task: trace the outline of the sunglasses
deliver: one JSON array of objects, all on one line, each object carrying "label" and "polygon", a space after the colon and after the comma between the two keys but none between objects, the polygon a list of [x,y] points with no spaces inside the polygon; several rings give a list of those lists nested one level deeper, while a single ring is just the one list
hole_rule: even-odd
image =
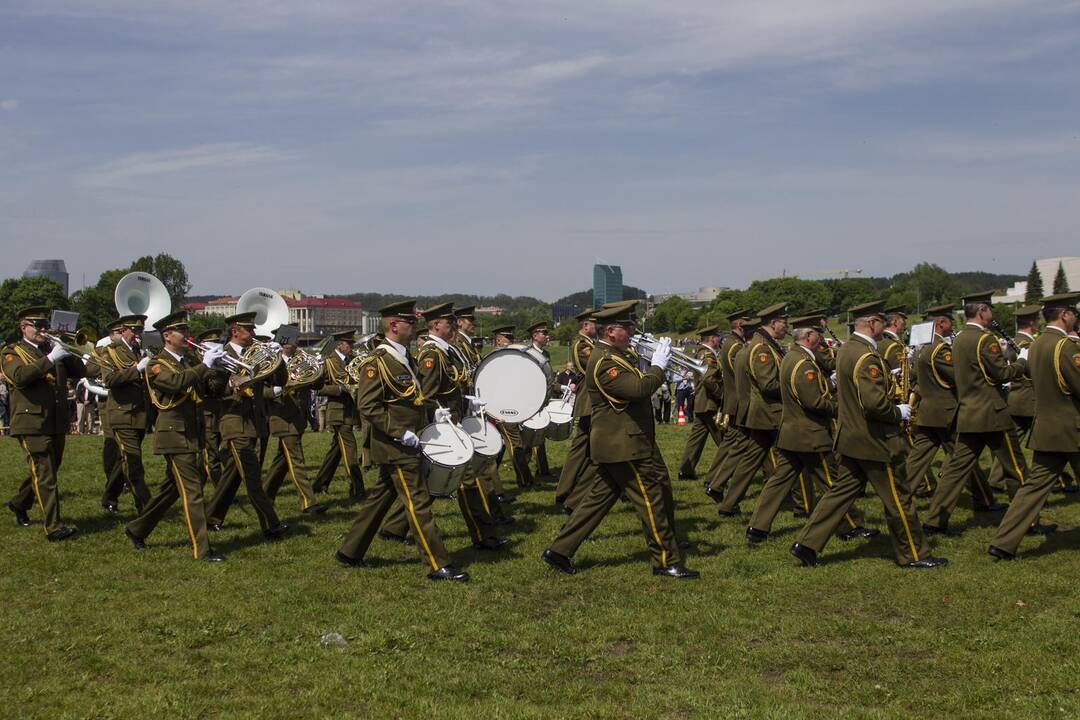
[{"label": "sunglasses", "polygon": [[49,322],[45,320],[35,320],[27,322],[34,327],[39,330],[45,330],[49,328]]}]

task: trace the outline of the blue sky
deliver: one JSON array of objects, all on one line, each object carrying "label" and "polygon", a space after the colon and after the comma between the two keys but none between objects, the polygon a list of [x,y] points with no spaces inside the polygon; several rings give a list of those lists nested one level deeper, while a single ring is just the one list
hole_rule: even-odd
[{"label": "blue sky", "polygon": [[241,290],[252,286],[297,287],[309,292],[505,292],[551,299],[589,286],[596,259],[622,265],[625,281],[657,293],[717,285],[743,287],[755,278],[859,268],[874,276],[902,271],[925,259],[952,269],[1024,273],[1035,256],[1077,255],[1080,207],[1080,2],[1009,2],[1001,0],[650,2],[636,0],[396,2],[253,0],[202,2],[4,0],[0,8],[0,226],[10,276],[36,257],[64,257],[75,286],[140,254],[168,251],[185,261],[198,294]]}]

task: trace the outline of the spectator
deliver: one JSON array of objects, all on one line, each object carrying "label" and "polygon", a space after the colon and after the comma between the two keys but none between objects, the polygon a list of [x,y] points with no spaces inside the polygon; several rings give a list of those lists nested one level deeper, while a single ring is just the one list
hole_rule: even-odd
[{"label": "spectator", "polygon": [[666,424],[671,422],[672,402],[672,395],[670,383],[664,382],[658,390],[660,397],[660,415],[657,421]]},{"label": "spectator", "polygon": [[690,371],[686,371],[678,380],[676,386],[676,407],[681,410],[685,415],[687,423],[693,423],[693,411],[694,385],[692,376]]},{"label": "spectator", "polygon": [[0,378],[0,435],[6,435],[8,431],[9,418],[8,413],[8,405],[9,401],[7,384]]},{"label": "spectator", "polygon": [[92,434],[94,429],[93,416],[94,395],[90,393],[87,387],[87,378],[81,378],[77,383],[75,389],[76,411],[76,423],[75,434],[82,435],[87,435]]},{"label": "spectator", "polygon": [[77,410],[75,381],[68,380],[67,385],[67,395],[69,418],[69,434],[78,434],[76,430]]},{"label": "spectator", "polygon": [[577,380],[575,369],[572,362],[567,362],[563,371],[562,371],[556,376],[556,380],[559,384],[568,386],[572,384],[576,384]]}]

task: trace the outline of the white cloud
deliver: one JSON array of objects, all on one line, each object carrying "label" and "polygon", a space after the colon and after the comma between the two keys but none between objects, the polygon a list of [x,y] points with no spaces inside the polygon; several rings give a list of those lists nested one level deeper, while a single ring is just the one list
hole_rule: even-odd
[{"label": "white cloud", "polygon": [[19,104],[18,100],[10,98],[0,99],[0,110],[8,111],[12,111],[18,108]]},{"label": "white cloud", "polygon": [[106,163],[87,173],[81,178],[82,184],[93,187],[106,187],[122,185],[126,180],[184,172],[237,167],[261,163],[293,159],[293,154],[265,146],[241,143],[215,143],[180,149],[174,149],[128,155]]}]

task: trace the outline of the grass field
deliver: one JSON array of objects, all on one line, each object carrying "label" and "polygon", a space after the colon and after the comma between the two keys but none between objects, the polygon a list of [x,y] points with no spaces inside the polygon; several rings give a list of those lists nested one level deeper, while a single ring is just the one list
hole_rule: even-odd
[{"label": "grass field", "polygon": [[[229,556],[221,566],[192,562],[179,518],[173,515],[150,537],[150,550],[136,554],[121,533],[122,522],[100,512],[99,439],[71,437],[61,478],[64,517],[82,530],[74,542],[47,544],[37,510],[31,528],[17,528],[8,513],[1,513],[0,706],[9,718],[248,717],[485,718],[895,718],[899,717],[1068,718],[1080,716],[1080,599],[1076,596],[1079,504],[1058,494],[1044,516],[1065,530],[1048,540],[1029,539],[1020,563],[995,564],[984,553],[993,528],[962,509],[954,520],[966,533],[936,543],[936,552],[952,560],[946,569],[918,572],[896,568],[885,536],[863,543],[830,542],[820,569],[802,569],[785,553],[799,525],[787,512],[777,521],[775,540],[749,550],[740,521],[720,521],[697,482],[676,482],[680,522],[695,545],[688,562],[704,574],[696,583],[652,578],[640,526],[628,506],[619,505],[575,559],[582,571],[572,578],[555,574],[537,559],[564,519],[551,506],[551,483],[513,504],[512,547],[497,557],[472,551],[455,503],[439,502],[435,509],[455,562],[473,575],[469,585],[435,584],[424,579],[415,549],[377,541],[368,556],[378,567],[355,571],[337,566],[332,556],[353,515],[340,477],[331,491],[332,511],[316,520],[301,516],[287,484],[277,506],[293,530],[283,542],[265,543],[249,507],[234,508],[214,545]],[[0,441],[5,494],[21,479],[25,467],[13,440]],[[660,439],[673,474],[689,429],[663,426]],[[320,461],[328,436],[306,437],[309,468]],[[870,524],[884,528],[879,502],[873,497],[862,500]],[[344,647],[322,647],[320,637],[337,631],[349,641]],[[566,442],[549,446],[553,467],[560,466]],[[147,475],[157,483],[163,465],[150,455]],[[123,497],[124,518],[130,517],[131,498]]]}]

